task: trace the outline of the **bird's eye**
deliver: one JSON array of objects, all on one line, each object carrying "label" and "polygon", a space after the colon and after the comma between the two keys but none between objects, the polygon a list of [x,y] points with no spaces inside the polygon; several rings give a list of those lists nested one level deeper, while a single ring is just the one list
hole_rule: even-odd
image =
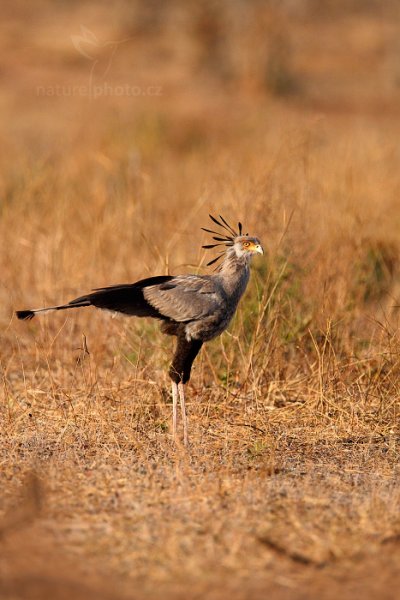
[{"label": "bird's eye", "polygon": [[250,246],[250,242],[243,242],[243,246],[244,248],[248,248]]}]

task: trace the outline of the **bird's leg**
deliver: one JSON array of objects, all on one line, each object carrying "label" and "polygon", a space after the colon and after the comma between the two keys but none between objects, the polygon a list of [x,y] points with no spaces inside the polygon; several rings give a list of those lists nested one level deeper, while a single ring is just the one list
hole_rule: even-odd
[{"label": "bird's leg", "polygon": [[181,381],[178,385],[178,388],[180,400],[184,434],[184,445],[188,447],[188,430],[187,419],[185,403],[184,386],[184,385]]},{"label": "bird's leg", "polygon": [[177,423],[178,401],[178,384],[173,381],[172,384],[172,388],[173,410],[173,437],[174,441],[176,439],[177,427]]}]

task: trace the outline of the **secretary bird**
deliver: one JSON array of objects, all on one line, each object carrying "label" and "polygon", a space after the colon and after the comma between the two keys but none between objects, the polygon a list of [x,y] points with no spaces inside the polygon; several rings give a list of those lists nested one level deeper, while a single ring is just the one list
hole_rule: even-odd
[{"label": "secretary bird", "polygon": [[173,413],[173,437],[176,441],[178,402],[179,395],[183,423],[184,445],[188,446],[188,428],[185,404],[184,384],[189,381],[192,365],[203,344],[221,334],[228,326],[235,312],[249,281],[249,266],[251,258],[257,253],[264,254],[259,239],[242,233],[242,224],[238,222],[238,233],[233,229],[221,215],[218,219],[209,214],[212,221],[225,231],[221,232],[201,228],[212,235],[216,243],[202,246],[207,249],[223,246],[228,247],[218,253],[217,257],[207,263],[207,267],[223,259],[213,275],[200,275],[156,276],[132,283],[95,289],[92,293],[79,297],[66,304],[47,308],[17,311],[17,319],[30,320],[38,313],[92,306],[139,317],[151,317],[161,321],[161,332],[177,337],[176,349],[169,372],[172,383]]}]

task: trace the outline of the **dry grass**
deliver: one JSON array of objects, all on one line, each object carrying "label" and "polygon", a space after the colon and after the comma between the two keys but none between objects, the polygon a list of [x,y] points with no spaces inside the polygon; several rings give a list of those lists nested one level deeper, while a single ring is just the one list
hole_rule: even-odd
[{"label": "dry grass", "polygon": [[[204,11],[176,1],[164,15],[146,10],[146,4],[76,4],[70,9],[44,2],[32,13],[26,4],[7,10],[2,48],[8,80],[2,92],[0,207],[1,455],[0,595],[5,598],[196,598],[264,598],[267,593],[277,598],[395,597],[399,579],[399,344],[398,333],[400,173],[395,4],[377,18],[373,1],[362,12],[355,1],[349,13],[328,3],[281,11],[257,4],[241,13],[212,4]],[[171,402],[167,372],[172,347],[153,322],[85,310],[20,323],[12,311],[67,300],[96,286],[131,281],[154,273],[202,271],[207,258],[200,247],[207,237],[200,231],[210,211],[219,212],[261,238],[268,253],[255,261],[250,288],[228,333],[203,348],[188,387],[191,451],[173,445],[170,434]],[[87,85],[90,67],[70,42],[82,22],[103,41],[124,39],[105,78],[110,85],[159,86],[160,96],[116,97],[38,96],[36,86]]]}]

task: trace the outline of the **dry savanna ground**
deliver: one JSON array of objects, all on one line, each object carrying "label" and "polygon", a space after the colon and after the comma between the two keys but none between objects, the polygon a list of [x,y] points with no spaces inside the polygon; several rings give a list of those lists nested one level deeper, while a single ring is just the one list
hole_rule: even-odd
[{"label": "dry savanna ground", "polygon": [[[400,302],[400,59],[397,3],[367,2],[230,3],[138,2],[21,2],[6,4],[1,24],[0,289],[1,446],[0,451],[0,597],[9,599],[230,598],[395,598],[400,584],[399,440],[400,382],[399,306]],[[152,274],[210,272],[204,265],[212,257],[202,249],[209,212],[219,213],[261,239],[266,255],[254,259],[250,286],[227,333],[203,347],[187,389],[191,442],[189,451],[171,441],[171,395],[167,372],[173,341],[161,335],[156,322],[116,316],[91,309],[46,315],[29,322],[17,322],[14,310],[63,302],[102,285],[134,281]]]}]

